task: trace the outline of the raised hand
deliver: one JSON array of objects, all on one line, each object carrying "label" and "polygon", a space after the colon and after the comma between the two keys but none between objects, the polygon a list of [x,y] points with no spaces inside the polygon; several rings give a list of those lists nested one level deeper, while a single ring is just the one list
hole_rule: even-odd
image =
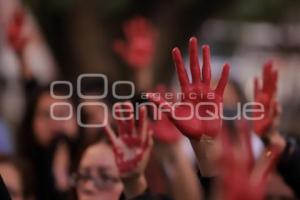
[{"label": "raised hand", "polygon": [[276,102],[277,84],[278,76],[278,72],[277,70],[273,68],[273,64],[271,60],[264,65],[263,70],[262,86],[260,86],[258,77],[255,78],[254,87],[254,96],[255,102],[261,103],[263,105],[264,111],[263,113],[259,112],[255,112],[252,114],[256,117],[263,115],[262,119],[257,120],[253,120],[253,127],[256,134],[261,135],[265,134],[270,131],[278,115],[278,103]]},{"label": "raised hand", "polygon": [[[153,129],[154,131],[154,135],[153,133],[154,138],[163,143],[170,144],[171,144],[175,143],[179,141],[181,137],[181,133],[180,132],[168,118],[166,115],[159,110],[157,111],[160,112],[161,117],[161,118],[154,119],[154,121],[152,124]],[[165,95],[167,91],[165,86],[163,85],[158,85],[155,92],[160,94],[161,95]],[[172,93],[173,94],[173,98],[172,100],[174,101],[174,95],[176,94]]]},{"label": "raised hand", "polygon": [[250,141],[250,134],[246,132],[240,132],[238,136],[238,143],[234,145],[230,142],[227,134],[221,134],[222,148],[222,153],[219,161],[220,173],[219,192],[224,200],[263,200],[265,195],[268,176],[272,170],[278,158],[279,154],[278,148],[274,146],[270,149],[266,150],[261,158],[256,165],[253,165],[253,161],[251,156],[251,149],[249,145]]},{"label": "raised hand", "polygon": [[127,41],[120,40],[116,40],[114,43],[113,48],[117,54],[119,54],[129,66],[135,69],[141,69],[149,66],[153,58],[155,48],[156,44],[157,32],[153,26],[146,18],[140,17],[136,17],[125,23],[123,29]]},{"label": "raised hand", "polygon": [[157,98],[152,94],[147,94],[150,100],[167,109],[169,109],[168,116],[182,133],[189,138],[199,140],[204,135],[211,137],[216,137],[221,130],[222,122],[220,115],[222,111],[221,106],[223,99],[224,90],[227,83],[230,68],[228,64],[224,64],[222,74],[216,89],[211,89],[211,77],[210,54],[209,46],[206,45],[202,46],[203,66],[201,71],[200,69],[198,55],[197,38],[191,37],[189,44],[190,66],[192,77],[192,82],[190,82],[184,66],[182,56],[178,48],[174,48],[172,52],[174,62],[176,67],[177,73],[181,88],[182,93],[182,97],[181,101],[171,105],[162,98]]},{"label": "raised hand", "polygon": [[20,54],[23,50],[28,40],[23,34],[24,25],[25,17],[25,11],[22,9],[17,9],[14,14],[12,19],[7,29],[7,35],[9,43],[15,51],[16,53]]},{"label": "raised hand", "polygon": [[113,130],[108,123],[106,126],[105,130],[111,143],[112,144],[116,159],[116,162],[120,172],[121,178],[126,178],[142,174],[144,171],[147,164],[150,152],[152,145],[152,138],[151,133],[148,128],[147,113],[146,107],[140,107],[139,110],[137,125],[135,125],[134,112],[132,104],[128,102],[123,103],[118,103],[115,107],[115,116],[118,129],[118,134],[115,134]]}]

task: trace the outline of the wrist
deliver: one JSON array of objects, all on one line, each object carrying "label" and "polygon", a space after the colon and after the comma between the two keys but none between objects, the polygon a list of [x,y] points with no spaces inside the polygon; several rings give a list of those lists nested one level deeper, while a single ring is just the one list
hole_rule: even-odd
[{"label": "wrist", "polygon": [[282,153],[284,150],[287,144],[286,145],[286,141],[284,137],[276,130],[275,130],[271,132],[266,136],[267,142],[267,146],[272,147],[277,147],[280,153]]},{"label": "wrist", "polygon": [[147,188],[147,183],[146,179],[144,175],[138,175],[140,176],[124,178],[122,180],[124,187],[124,192],[126,199],[131,199],[144,193]]},{"label": "wrist", "polygon": [[217,143],[217,139],[206,136],[202,136],[201,140],[196,140],[190,139],[190,142],[195,153],[197,160],[198,167],[200,172],[203,177],[214,177],[218,175],[217,162],[218,157],[219,153],[219,148]]}]

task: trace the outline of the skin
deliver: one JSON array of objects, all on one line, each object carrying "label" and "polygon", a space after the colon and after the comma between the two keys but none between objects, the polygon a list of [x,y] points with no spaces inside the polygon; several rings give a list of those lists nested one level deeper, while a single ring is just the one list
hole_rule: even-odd
[{"label": "skin", "polygon": [[[43,146],[47,146],[55,136],[57,133],[62,132],[66,134],[71,138],[76,136],[77,130],[76,119],[74,113],[71,119],[67,120],[61,120],[63,121],[55,120],[51,119],[50,112],[50,108],[53,103],[62,102],[67,102],[62,100],[57,100],[51,97],[51,95],[45,92],[46,93],[42,94],[38,101],[33,122],[33,127],[35,135],[37,142]],[[54,115],[58,117],[65,117],[69,115],[69,111],[68,107],[64,106],[56,106],[54,110]]]},{"label": "skin", "polygon": [[236,104],[240,102],[240,101],[239,97],[236,91],[235,90],[233,85],[229,82],[226,87],[224,92],[223,101],[224,106],[231,107],[235,107],[238,105]]},{"label": "skin", "polygon": [[12,200],[24,200],[23,194],[22,193],[23,189],[20,175],[16,168],[12,165],[9,163],[4,163],[0,164],[0,173],[6,186],[8,189]]},{"label": "skin", "polygon": [[[85,171],[90,170],[92,176],[96,176],[96,170],[100,168],[108,174],[115,177],[119,177],[119,172],[117,166],[115,162],[114,154],[111,148],[108,144],[102,143],[97,143],[97,144],[90,146],[85,152],[80,162],[79,168],[79,172],[82,173],[87,172]],[[77,185],[77,195],[79,200],[118,200],[123,190],[123,186],[121,182],[118,182],[105,188],[100,189],[96,187],[92,181],[89,180]]]}]

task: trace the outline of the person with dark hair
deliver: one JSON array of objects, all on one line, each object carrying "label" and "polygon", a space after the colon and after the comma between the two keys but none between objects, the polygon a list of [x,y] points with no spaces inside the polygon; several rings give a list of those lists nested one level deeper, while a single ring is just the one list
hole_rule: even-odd
[{"label": "person with dark hair", "polygon": [[[37,178],[37,186],[36,190],[37,194],[37,200],[58,199],[68,188],[68,177],[69,171],[72,165],[73,157],[75,155],[81,140],[81,136],[79,128],[77,125],[75,116],[73,115],[68,120],[56,120],[51,117],[50,109],[51,105],[58,102],[63,103],[69,103],[74,110],[75,103],[72,103],[71,100],[59,100],[55,99],[50,95],[49,88],[47,87],[38,90],[28,103],[27,109],[17,137],[17,152],[20,157],[28,161],[32,166]],[[66,117],[73,111],[68,109],[66,106],[58,106],[53,109],[53,114],[57,117]]]},{"label": "person with dark hair", "polygon": [[[28,164],[22,160],[18,158],[6,156],[0,156],[0,173],[3,179],[5,185],[2,185],[2,194],[5,193],[6,188],[12,200],[33,200],[35,199],[34,188],[34,177],[30,168]],[[9,197],[4,197],[0,199],[4,199]]]},{"label": "person with dark hair", "polygon": [[0,198],[3,200],[11,200],[10,196],[6,187],[1,176],[0,177]]},{"label": "person with dark hair", "polygon": [[[132,146],[123,141],[125,146],[122,145],[117,147],[115,141],[116,136],[108,124],[105,128],[108,140],[102,137],[102,139],[95,140],[87,145],[83,149],[79,159],[77,168],[74,173],[72,181],[75,188],[75,199],[80,200],[108,200],[131,199],[137,200],[141,199],[158,200],[170,199],[163,195],[155,195],[148,191],[144,172],[147,164],[152,146],[152,139],[148,132],[145,111],[145,107],[140,110],[141,117],[139,130],[140,130],[136,139],[141,139],[140,143]],[[130,152],[134,153],[128,158]],[[123,156],[119,155],[122,151]]]}]

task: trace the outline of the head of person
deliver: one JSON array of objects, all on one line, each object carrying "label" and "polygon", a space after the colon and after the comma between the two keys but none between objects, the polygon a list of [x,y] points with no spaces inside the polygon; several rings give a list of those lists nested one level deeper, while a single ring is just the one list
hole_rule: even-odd
[{"label": "head of person", "polygon": [[119,200],[120,197],[123,190],[123,186],[120,180],[119,173],[115,160],[114,154],[111,147],[108,142],[104,139],[99,139],[92,142],[84,148],[79,158],[77,166],[75,172],[73,176],[73,181],[77,200]]},{"label": "head of person", "polygon": [[[43,147],[47,147],[52,142],[54,138],[60,134],[64,134],[71,138],[75,138],[78,136],[79,130],[76,119],[76,115],[74,111],[76,109],[74,101],[71,99],[57,99],[51,96],[50,92],[49,87],[45,87],[39,89],[32,98],[28,100],[24,117],[20,129],[18,137],[18,148],[19,152],[25,152],[34,147],[38,146]],[[64,91],[58,89],[58,91],[55,91],[56,95],[64,95]]]},{"label": "head of person", "polygon": [[0,173],[7,188],[12,200],[30,200],[34,199],[34,197],[32,189],[32,182],[29,182],[34,178],[27,179],[28,173],[29,175],[28,167],[22,162],[19,159],[11,157],[1,155],[0,158]]}]

